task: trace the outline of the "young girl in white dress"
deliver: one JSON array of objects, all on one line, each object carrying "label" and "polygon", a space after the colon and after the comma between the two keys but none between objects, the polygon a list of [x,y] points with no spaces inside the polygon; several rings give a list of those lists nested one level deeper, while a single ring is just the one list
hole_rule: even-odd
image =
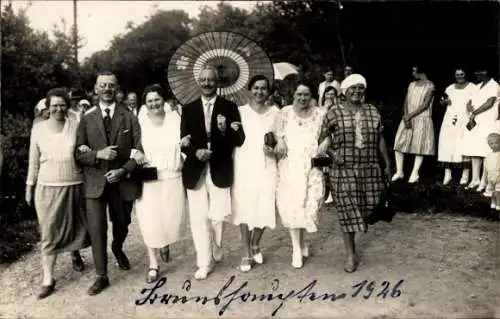
[{"label": "young girl in white dress", "polygon": [[466,106],[474,93],[475,85],[467,81],[464,69],[457,69],[455,72],[456,83],[449,85],[445,91],[445,95],[440,103],[445,106],[446,110],[441,127],[440,131],[438,149],[438,160],[445,169],[443,184],[446,185],[452,180],[452,168],[463,168],[460,184],[464,185],[468,183],[469,175],[469,168],[465,166],[466,163],[462,154],[462,143],[464,131],[468,120]]},{"label": "young girl in white dress", "polygon": [[257,75],[250,80],[248,88],[252,95],[250,103],[240,107],[239,110],[245,131],[246,138],[243,145],[235,149],[234,158],[234,181],[231,192],[232,196],[232,220],[234,225],[240,225],[241,235],[243,243],[244,255],[241,261],[240,269],[245,273],[252,268],[253,261],[259,264],[263,263],[263,256],[260,249],[260,241],[265,227],[275,229],[275,197],[277,177],[277,167],[274,148],[264,145],[265,134],[272,132],[279,109],[275,105],[269,106],[265,104],[271,92],[270,82],[265,76]]}]

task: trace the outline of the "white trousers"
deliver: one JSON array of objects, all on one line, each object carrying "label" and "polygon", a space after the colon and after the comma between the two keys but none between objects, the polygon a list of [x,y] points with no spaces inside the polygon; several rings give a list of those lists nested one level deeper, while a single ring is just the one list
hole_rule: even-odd
[{"label": "white trousers", "polygon": [[214,185],[210,174],[210,170],[208,164],[194,189],[187,189],[187,194],[189,207],[190,225],[195,248],[197,255],[197,264],[198,268],[207,267],[212,263],[212,244],[222,247],[222,239],[223,223],[227,217],[231,214],[231,205],[230,188],[220,188]]}]

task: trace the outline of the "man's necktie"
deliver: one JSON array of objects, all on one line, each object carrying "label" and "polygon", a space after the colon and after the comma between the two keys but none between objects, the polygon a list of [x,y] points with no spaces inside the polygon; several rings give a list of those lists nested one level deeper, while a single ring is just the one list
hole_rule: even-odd
[{"label": "man's necktie", "polygon": [[211,127],[212,104],[209,101],[206,105],[205,116],[205,124],[207,133],[210,133]]},{"label": "man's necktie", "polygon": [[211,129],[211,125],[212,107],[212,103],[208,102],[206,105],[205,116],[205,124],[207,135],[207,148],[210,149],[211,149],[211,139],[210,135]]},{"label": "man's necktie", "polygon": [[108,144],[109,144],[111,137],[111,123],[110,110],[109,108],[105,108],[105,110],[104,110],[106,114],[103,119],[104,121],[104,126],[106,133]]}]

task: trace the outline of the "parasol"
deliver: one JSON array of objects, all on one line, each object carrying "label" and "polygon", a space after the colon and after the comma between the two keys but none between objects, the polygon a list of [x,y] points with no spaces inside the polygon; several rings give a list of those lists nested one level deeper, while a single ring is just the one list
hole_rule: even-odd
[{"label": "parasol", "polygon": [[281,63],[277,63],[273,64],[274,74],[274,79],[277,80],[282,80],[287,76],[293,74],[298,74],[298,68],[294,65],[290,63],[284,62],[279,62]]},{"label": "parasol", "polygon": [[265,76],[272,82],[274,77],[273,66],[267,54],[253,41],[239,34],[228,32],[206,32],[192,38],[183,43],[174,53],[169,63],[168,70],[168,82],[172,92],[180,103],[184,105],[196,100],[200,95],[197,79],[202,69],[207,65],[214,67],[219,71],[220,79],[218,94],[239,105],[247,103],[249,95],[247,88],[249,80],[254,76],[260,74]]}]

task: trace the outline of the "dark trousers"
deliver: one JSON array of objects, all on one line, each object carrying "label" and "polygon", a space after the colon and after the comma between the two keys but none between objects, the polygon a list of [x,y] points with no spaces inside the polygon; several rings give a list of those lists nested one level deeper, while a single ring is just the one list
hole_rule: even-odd
[{"label": "dark trousers", "polygon": [[121,250],[124,242],[128,233],[128,227],[131,222],[131,213],[134,202],[124,200],[117,184],[113,185],[107,183],[105,189],[101,197],[96,199],[90,198],[86,198],[87,210],[87,215],[89,232],[92,243],[92,251],[97,275],[102,276],[107,274],[107,229],[108,225],[106,208],[109,204],[109,213],[112,224],[113,239],[112,246],[113,250],[117,249]]}]

